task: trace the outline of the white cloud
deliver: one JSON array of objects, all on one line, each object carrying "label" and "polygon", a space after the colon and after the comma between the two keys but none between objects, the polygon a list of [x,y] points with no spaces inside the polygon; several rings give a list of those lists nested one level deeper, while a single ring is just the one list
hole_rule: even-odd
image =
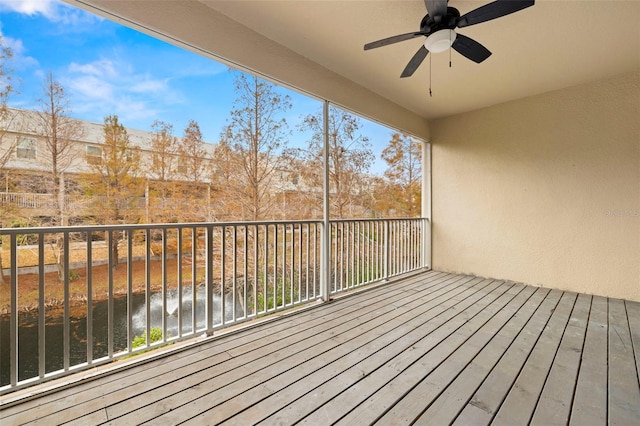
[{"label": "white cloud", "polygon": [[51,19],[56,15],[55,10],[58,4],[52,0],[0,0],[0,5],[3,9],[31,16],[38,14],[41,14]]},{"label": "white cloud", "polygon": [[90,63],[84,64],[80,64],[73,62],[69,65],[69,70],[71,73],[75,73],[92,75],[98,77],[117,77],[117,72],[113,61],[104,58]]},{"label": "white cloud", "polygon": [[166,91],[168,89],[167,80],[156,80],[149,78],[147,79],[135,84],[131,87],[131,91],[138,93],[147,93],[152,94]]},{"label": "white cloud", "polygon": [[102,100],[109,102],[113,99],[113,92],[114,94],[113,86],[106,81],[94,76],[86,75],[84,76],[78,76],[73,78],[69,81],[68,86],[82,97],[84,98]]},{"label": "white cloud", "polygon": [[103,19],[99,17],[88,13],[82,10],[63,4],[58,0],[0,0],[0,8],[4,10],[31,16],[41,15],[53,22],[64,24],[65,26],[72,27],[97,21]]},{"label": "white cloud", "polygon": [[121,60],[102,58],[92,62],[82,63],[73,62],[69,66],[64,85],[70,89],[74,96],[74,111],[79,112],[92,112],[105,116],[109,114],[117,114],[125,124],[129,120],[148,120],[150,125],[152,120],[156,119],[160,111],[159,106],[165,104],[167,99],[176,100],[182,97],[170,88],[168,79],[159,79],[147,73],[137,73],[134,67],[130,64]]},{"label": "white cloud", "polygon": [[11,67],[17,69],[24,69],[32,67],[37,67],[39,63],[36,59],[32,57],[25,54],[25,49],[22,40],[13,38],[2,34],[0,30],[0,35],[2,36],[3,46],[10,48],[13,54],[10,64]]}]

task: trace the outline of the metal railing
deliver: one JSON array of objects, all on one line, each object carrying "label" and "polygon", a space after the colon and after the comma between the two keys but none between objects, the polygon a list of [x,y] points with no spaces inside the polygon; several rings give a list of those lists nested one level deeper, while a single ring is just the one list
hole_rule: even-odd
[{"label": "metal railing", "polygon": [[[58,207],[58,203],[56,199],[55,195],[47,193],[22,193],[0,192],[0,205],[11,206],[17,208],[40,209],[54,209]],[[66,210],[81,209],[93,204],[97,202],[106,203],[110,201],[106,196],[66,195],[63,196],[64,202],[63,206]],[[134,197],[135,204],[139,207],[145,207],[145,197]]]},{"label": "metal railing", "polygon": [[426,219],[372,219],[350,220],[330,220],[331,232],[331,262],[332,268],[330,288],[333,294],[409,272],[425,267],[424,258],[423,230],[425,229]]},{"label": "metal railing", "polygon": [[[211,333],[220,328],[320,299],[323,265],[329,269],[329,292],[334,294],[425,267],[424,258],[426,219],[331,220],[329,245],[332,255],[328,263],[321,260],[323,231],[322,221],[306,221],[92,226],[0,229],[2,265],[5,269],[0,301],[0,394],[178,340]],[[37,255],[37,274],[18,275],[23,257]],[[45,264],[57,264],[57,272],[45,272]]]}]

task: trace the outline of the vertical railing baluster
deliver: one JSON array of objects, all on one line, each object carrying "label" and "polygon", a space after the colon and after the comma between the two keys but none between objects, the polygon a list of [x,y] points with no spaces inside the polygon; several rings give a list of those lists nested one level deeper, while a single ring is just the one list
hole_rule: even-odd
[{"label": "vertical railing baluster", "polygon": [[45,233],[41,232],[38,235],[38,288],[39,292],[38,299],[38,362],[39,378],[44,378],[46,366],[46,326],[45,303],[45,249],[44,243],[45,237]]},{"label": "vertical railing baluster", "polygon": [[[311,225],[309,222],[306,227],[307,231],[306,239],[305,243],[307,247],[307,255],[306,259],[307,263],[305,274],[306,279],[305,282],[305,293],[306,300],[309,300],[309,289],[310,269],[309,269],[311,261]],[[313,269],[316,270],[315,266]]]},{"label": "vertical railing baluster", "polygon": [[359,281],[358,273],[359,261],[359,242],[358,238],[359,228],[359,221],[354,221],[350,223],[352,228],[351,237],[352,253],[351,257],[352,259],[351,264],[352,268],[351,273],[352,277],[350,289],[354,288],[358,285]]},{"label": "vertical railing baluster", "polygon": [[133,236],[134,230],[128,230],[126,234],[127,236],[127,348],[127,352],[131,353],[133,349],[133,341],[134,337],[133,326]]},{"label": "vertical railing baluster", "polygon": [[348,233],[347,247],[349,263],[348,262],[349,272],[349,277],[348,282],[346,288],[347,290],[353,288],[355,281],[355,260],[356,256],[355,249],[355,222],[349,222],[348,225],[349,232]]},{"label": "vertical railing baluster", "polygon": [[403,227],[404,255],[404,264],[403,273],[410,271],[410,255],[411,231],[410,226],[412,221],[406,220]]},{"label": "vertical railing baluster", "polygon": [[352,225],[353,227],[353,231],[352,242],[353,246],[352,259],[353,268],[352,273],[353,280],[352,281],[352,288],[355,288],[359,283],[359,252],[360,248],[359,233],[359,221],[353,221]]},{"label": "vertical railing baluster", "polygon": [[290,289],[291,297],[291,304],[293,305],[295,302],[295,287],[296,255],[297,250],[296,249],[296,228],[295,224],[291,224],[291,241],[290,239],[291,250],[290,263],[291,261],[290,272],[290,277],[291,285]]},{"label": "vertical railing baluster", "polygon": [[70,302],[69,257],[70,249],[69,240],[69,234],[66,230],[63,234],[63,263],[62,267],[64,275],[63,280],[64,285],[63,294],[64,301],[63,302],[63,365],[64,371],[68,371],[70,366]]},{"label": "vertical railing baluster", "polygon": [[371,279],[371,220],[365,222],[365,237],[364,235],[365,241],[366,252],[365,263],[365,281],[370,283]]},{"label": "vertical railing baluster", "polygon": [[314,226],[314,244],[313,248],[314,256],[313,281],[313,296],[315,299],[319,283],[319,278],[321,274],[318,274],[318,269],[322,267],[321,263],[318,256],[318,241],[321,235],[320,234],[317,222]]},{"label": "vertical railing baluster", "polygon": [[282,306],[280,307],[285,307],[287,303],[286,302],[286,285],[287,275],[286,270],[287,248],[287,228],[286,224],[282,224],[282,230],[283,234],[282,241]]},{"label": "vertical railing baluster", "polygon": [[17,247],[17,234],[11,234],[10,239],[10,279],[11,283],[10,296],[10,305],[11,309],[10,316],[10,382],[11,386],[16,386],[18,379],[18,370],[19,366],[18,353],[18,274]]},{"label": "vertical railing baluster", "polygon": [[197,331],[197,264],[197,258],[198,228],[194,226],[192,229],[192,266],[191,270],[192,278],[191,282],[192,288],[192,308],[191,315],[192,329],[192,333],[195,335]]},{"label": "vertical railing baluster", "polygon": [[151,268],[151,228],[147,228],[145,234],[145,331],[146,341],[145,346],[148,348],[151,344]]},{"label": "vertical railing baluster", "polygon": [[222,225],[219,229],[221,234],[220,241],[220,292],[221,314],[221,324],[225,324],[226,314],[226,296],[225,291],[226,275],[226,271],[225,267],[226,263],[226,226]]},{"label": "vertical railing baluster", "polygon": [[[294,277],[295,267],[294,269],[295,261],[295,227],[292,223],[290,226],[291,232],[290,244],[291,248],[290,265],[290,304],[293,305],[294,303]],[[286,236],[286,230],[285,233]],[[286,224],[285,227],[286,229]]]},{"label": "vertical railing baluster", "polygon": [[383,280],[389,280],[390,254],[390,244],[389,240],[390,234],[389,236],[390,230],[390,224],[389,220],[384,222],[383,237]]},{"label": "vertical railing baluster", "polygon": [[277,272],[278,262],[278,227],[276,223],[274,226],[274,264],[273,269],[274,273],[273,282],[273,306],[275,310],[277,307],[277,282],[278,276]]},{"label": "vertical railing baluster", "polygon": [[[334,292],[338,290],[338,286],[342,279],[339,268],[339,258],[341,259],[342,252],[339,249],[339,242],[340,236],[339,223],[333,222],[329,222],[330,230],[329,235],[333,240],[333,248],[332,252],[334,268],[333,273],[332,282],[330,283],[330,287],[332,290]],[[327,243],[331,244],[332,242],[330,241]]]},{"label": "vertical railing baluster", "polygon": [[182,314],[183,300],[183,264],[182,266],[183,258],[183,227],[176,227],[177,237],[177,257],[176,261],[177,269],[177,292],[178,304],[177,308],[178,330],[178,337],[182,337],[183,333],[183,318]]},{"label": "vertical railing baluster", "polygon": [[366,255],[366,247],[365,234],[364,230],[367,222],[358,222],[359,232],[360,249],[358,250],[359,268],[359,284],[363,284],[366,280],[364,271]]},{"label": "vertical railing baluster", "polygon": [[114,344],[114,296],[113,279],[114,261],[117,262],[113,255],[114,247],[114,234],[113,230],[107,231],[108,247],[108,292],[107,337],[107,355],[110,360],[113,356]]},{"label": "vertical railing baluster", "polygon": [[167,246],[168,248],[167,239],[167,229],[162,227],[162,242],[161,265],[161,320],[162,338],[162,342],[167,342]]},{"label": "vertical railing baluster", "polygon": [[267,312],[268,308],[267,304],[268,300],[268,286],[267,279],[268,275],[269,243],[269,225],[264,225],[265,240],[264,245],[264,252],[263,279],[263,312]]},{"label": "vertical railing baluster", "polygon": [[259,241],[259,232],[260,228],[259,225],[253,225],[252,228],[254,232],[253,244],[254,248],[254,260],[253,258],[254,265],[253,288],[254,307],[253,312],[254,316],[258,316],[258,283],[259,275],[258,277],[259,265],[259,251],[258,247]]},{"label": "vertical railing baluster", "polygon": [[303,224],[299,224],[298,243],[299,250],[298,259],[298,269],[297,267],[298,275],[298,302],[302,302],[302,269],[303,247]]},{"label": "vertical railing baluster", "polygon": [[398,223],[399,227],[398,232],[399,258],[399,264],[397,273],[402,273],[405,269],[405,255],[404,257],[405,251],[405,221],[401,219]]},{"label": "vertical railing baluster", "polygon": [[232,278],[231,276],[232,283],[232,287],[231,291],[232,295],[232,321],[236,321],[237,317],[236,308],[237,279],[237,226],[235,225],[231,228],[233,229],[232,238],[233,249],[232,251],[233,255],[232,260]]},{"label": "vertical railing baluster", "polygon": [[243,318],[248,319],[248,297],[247,293],[248,287],[248,262],[249,258],[248,254],[249,248],[249,234],[248,225],[245,224],[243,227],[244,231],[244,240],[243,263],[243,273],[244,277],[243,284],[243,299],[242,303],[243,307]]},{"label": "vertical railing baluster", "polygon": [[205,255],[206,261],[206,299],[205,303],[206,311],[206,316],[205,327],[208,332],[212,331],[213,325],[213,254],[214,246],[213,225],[206,225],[206,251]]},{"label": "vertical railing baluster", "polygon": [[92,243],[93,236],[92,231],[87,231],[86,236],[87,241],[86,244],[86,280],[87,302],[87,316],[86,320],[87,338],[86,346],[87,350],[87,362],[90,366],[93,362],[93,288],[92,284],[93,280],[92,267],[93,260]]}]

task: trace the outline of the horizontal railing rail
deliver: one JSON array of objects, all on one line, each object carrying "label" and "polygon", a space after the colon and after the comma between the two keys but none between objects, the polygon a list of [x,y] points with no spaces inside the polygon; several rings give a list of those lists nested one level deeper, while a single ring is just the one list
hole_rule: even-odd
[{"label": "horizontal railing rail", "polygon": [[[0,394],[176,341],[212,333],[217,329],[321,299],[323,222],[318,220],[284,221],[10,228],[0,229]],[[425,267],[423,235],[427,224],[426,219],[330,220],[330,293],[335,294]],[[36,264],[36,272],[19,275],[19,270],[24,263]],[[52,273],[44,265],[57,265]]]},{"label": "horizontal railing rail", "polygon": [[[11,206],[16,208],[39,209],[57,209],[59,204],[54,194],[44,193],[24,193],[0,192],[0,205]],[[81,209],[92,205],[97,202],[106,203],[110,202],[109,198],[104,196],[70,195],[65,194],[61,203],[65,210]],[[132,197],[133,204],[141,208],[145,206],[145,197]]]}]

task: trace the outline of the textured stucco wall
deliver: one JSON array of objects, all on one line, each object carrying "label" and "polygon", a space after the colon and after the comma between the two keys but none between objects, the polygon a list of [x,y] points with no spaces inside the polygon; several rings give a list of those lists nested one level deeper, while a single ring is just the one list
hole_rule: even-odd
[{"label": "textured stucco wall", "polygon": [[610,79],[556,91],[430,122],[433,151],[433,263],[435,269],[520,281],[532,284],[640,301],[640,70]]}]

